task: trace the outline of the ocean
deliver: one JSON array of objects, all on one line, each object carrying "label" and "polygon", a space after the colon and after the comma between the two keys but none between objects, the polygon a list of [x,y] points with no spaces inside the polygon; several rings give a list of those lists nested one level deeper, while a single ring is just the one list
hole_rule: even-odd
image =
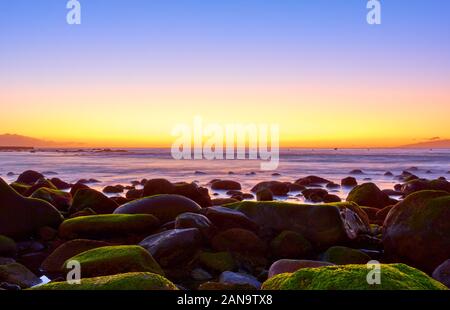
[{"label": "ocean", "polygon": [[[350,170],[361,169],[365,174],[353,175],[359,182],[373,182],[383,189],[391,189],[399,181],[394,177],[384,175],[387,170],[398,176],[403,170],[414,168],[411,172],[422,178],[434,179],[442,176],[449,177],[450,163],[450,149],[337,149],[281,149],[278,169],[273,171],[260,171],[260,160],[176,160],[171,157],[170,149],[114,149],[110,150],[90,149],[65,149],[39,149],[34,151],[0,152],[0,177],[10,182],[15,181],[20,173],[29,169],[38,171],[49,177],[57,177],[67,182],[73,183],[80,179],[94,178],[101,182],[89,185],[100,190],[107,185],[123,184],[128,185],[131,181],[146,178],[165,178],[173,182],[179,181],[196,182],[202,186],[207,186],[209,181],[216,178],[236,180],[242,184],[243,191],[247,192],[260,181],[275,180],[292,182],[299,178],[310,175],[317,175],[338,183],[343,178],[349,176]],[[332,192],[344,199],[348,193],[349,189],[342,188]],[[289,196],[279,198],[295,201],[302,201],[302,198],[296,197],[296,192]],[[218,192],[218,197],[225,196],[223,192]],[[12,171],[15,175],[7,176]]]}]

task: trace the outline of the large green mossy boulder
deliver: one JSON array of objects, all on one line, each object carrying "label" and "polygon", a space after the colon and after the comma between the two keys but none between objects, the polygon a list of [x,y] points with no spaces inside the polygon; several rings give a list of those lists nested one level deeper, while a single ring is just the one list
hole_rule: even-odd
[{"label": "large green mossy boulder", "polygon": [[366,214],[356,205],[352,203],[335,203],[316,205],[290,203],[286,202],[265,202],[244,201],[226,205],[225,206],[242,212],[255,222],[262,228],[269,229],[280,232],[288,230],[297,232],[301,234],[316,247],[325,249],[333,245],[347,242],[359,236],[359,235],[368,233],[370,229],[368,220]]},{"label": "large green mossy boulder", "polygon": [[436,267],[450,257],[450,193],[443,191],[421,191],[409,195],[402,201],[392,208],[384,222],[383,229],[383,242],[386,257],[393,262],[404,262],[427,272],[431,274]]},{"label": "large green mossy boulder", "polygon": [[67,282],[53,282],[32,288],[35,290],[177,290],[177,287],[167,279],[157,274],[146,272],[135,272],[131,273],[128,273],[90,278],[81,279],[81,284],[70,284]]},{"label": "large green mossy boulder", "polygon": [[164,275],[163,271],[159,265],[148,251],[139,246],[130,245],[128,246],[108,246],[96,248],[83,252],[70,258],[65,262],[64,267],[67,270],[71,269],[66,268],[71,261],[76,261],[80,264],[82,277],[84,278],[111,275],[130,272],[149,272]]},{"label": "large green mossy boulder", "polygon": [[89,208],[93,210],[98,214],[109,214],[113,213],[115,209],[119,207],[117,203],[100,192],[90,188],[82,188],[77,190],[73,198],[72,204],[70,208],[70,212],[73,213],[80,211],[84,209]]},{"label": "large green mossy boulder", "polygon": [[359,250],[341,246],[333,246],[328,249],[323,255],[322,260],[338,265],[353,264],[365,264],[371,260],[370,256]]},{"label": "large green mossy boulder", "polygon": [[365,264],[359,265],[330,266],[315,268],[305,268],[293,273],[285,273],[276,275],[263,283],[262,290],[446,290],[445,286],[422,272],[418,270],[403,264],[380,264],[380,284],[370,284],[367,280],[368,274],[371,270]]},{"label": "large green mossy boulder", "polygon": [[349,202],[353,202],[360,206],[370,207],[374,208],[381,209],[389,205],[393,204],[393,200],[391,200],[389,196],[378,188],[374,183],[364,183],[353,188],[349,194],[346,200]]},{"label": "large green mossy boulder", "polygon": [[98,239],[118,237],[123,237],[129,235],[134,235],[149,234],[159,227],[159,220],[154,216],[146,214],[135,214],[131,215],[123,214],[113,214],[109,215],[102,215],[82,216],[66,220],[60,225],[59,230],[60,236],[67,239],[84,238]]},{"label": "large green mossy boulder", "polygon": [[0,234],[13,238],[18,238],[25,237],[35,232],[38,228],[46,226],[56,227],[62,222],[63,218],[59,211],[49,203],[40,199],[30,198],[25,198],[18,193],[3,180],[0,177]]}]

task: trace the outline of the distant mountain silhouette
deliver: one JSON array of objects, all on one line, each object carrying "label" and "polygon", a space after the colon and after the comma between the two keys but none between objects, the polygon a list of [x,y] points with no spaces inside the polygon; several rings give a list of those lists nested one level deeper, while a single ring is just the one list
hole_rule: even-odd
[{"label": "distant mountain silhouette", "polygon": [[412,144],[401,146],[404,148],[450,148],[450,139],[443,139],[439,140],[436,140],[423,142]]},{"label": "distant mountain silhouette", "polygon": [[72,143],[60,143],[26,136],[14,134],[0,134],[0,146],[4,146],[9,147],[13,146],[18,147],[49,147],[66,146],[70,146]]}]

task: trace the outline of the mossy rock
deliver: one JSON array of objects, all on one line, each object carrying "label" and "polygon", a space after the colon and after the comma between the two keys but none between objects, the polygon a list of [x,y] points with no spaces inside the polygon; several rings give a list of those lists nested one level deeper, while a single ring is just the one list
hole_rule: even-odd
[{"label": "mossy rock", "polygon": [[383,242],[386,258],[393,262],[400,261],[425,271],[430,275],[437,266],[450,257],[450,193],[443,191],[420,191],[409,195],[390,210],[384,222],[383,229]]},{"label": "mossy rock", "polygon": [[0,257],[14,257],[17,253],[17,247],[15,241],[8,237],[1,235],[0,236]]},{"label": "mossy rock", "polygon": [[374,208],[381,209],[393,203],[387,194],[382,191],[373,183],[364,183],[353,188],[349,194],[346,200],[349,202],[353,202],[361,206],[370,207]]},{"label": "mossy rock", "polygon": [[292,231],[283,231],[276,237],[271,241],[270,246],[273,257],[278,258],[304,258],[309,256],[313,250],[313,248],[311,244],[308,240],[304,238],[302,234]]},{"label": "mossy rock", "polygon": [[230,252],[218,252],[214,253],[210,252],[201,252],[197,258],[198,261],[201,265],[209,270],[221,273],[225,271],[230,271],[234,270],[237,266],[235,260]]},{"label": "mossy rock", "polygon": [[381,264],[380,284],[368,284],[367,277],[370,270],[364,265],[329,266],[316,268],[305,268],[293,273],[286,273],[277,275],[264,282],[262,286],[262,290],[446,290],[445,286],[419,270],[403,264]]},{"label": "mossy rock", "polygon": [[359,250],[354,249],[342,246],[333,246],[328,249],[323,255],[322,260],[333,263],[337,265],[356,264],[365,264],[372,259],[366,254]]},{"label": "mossy rock", "polygon": [[113,214],[109,215],[96,215],[79,217],[66,220],[60,225],[59,230],[60,236],[67,239],[84,238],[100,239],[105,238],[110,238],[119,236],[147,234],[152,232],[159,227],[159,220],[154,216],[146,214],[135,214],[131,215],[125,214]]},{"label": "mossy rock", "polygon": [[87,278],[81,279],[81,284],[70,284],[66,282],[53,282],[32,288],[32,290],[179,290],[172,282],[160,275],[147,272],[130,272],[132,273],[127,273],[108,276],[104,276],[91,278]]},{"label": "mossy rock", "polygon": [[45,226],[56,227],[62,222],[63,218],[61,214],[54,206],[47,202],[39,199],[23,197],[11,187],[0,177],[0,234],[7,236],[14,239],[19,238],[28,237],[34,233],[40,228]]},{"label": "mossy rock", "polygon": [[15,190],[15,191],[22,195],[26,195],[24,194],[28,192],[27,191],[31,188],[31,185],[26,184],[17,182],[14,182],[9,185]]},{"label": "mossy rock", "polygon": [[131,245],[127,246],[106,246],[92,249],[81,253],[68,259],[64,264],[65,271],[70,269],[66,268],[70,261],[76,261],[80,263],[81,271],[83,278],[102,276],[131,272],[149,272],[159,274],[164,276],[164,272],[159,265],[154,259],[150,253],[140,246]]},{"label": "mossy rock", "polygon": [[366,215],[356,204],[348,202],[334,203],[316,205],[291,203],[278,201],[268,202],[242,201],[224,206],[241,212],[258,224],[261,228],[275,231],[280,233],[285,230],[294,231],[303,235],[316,248],[325,249],[336,244],[347,242],[356,238],[361,234],[366,234],[370,231],[369,222]]},{"label": "mossy rock", "polygon": [[54,206],[59,210],[63,210],[64,211],[68,209],[70,207],[72,200],[71,194],[60,190],[47,188],[43,187],[36,190],[30,197],[33,198],[44,200],[50,203]]},{"label": "mossy rock", "polygon": [[72,204],[70,208],[70,213],[74,213],[82,210],[86,208],[90,208],[98,214],[109,214],[113,213],[115,209],[119,207],[117,203],[100,192],[90,188],[82,188],[77,190],[73,198]]}]

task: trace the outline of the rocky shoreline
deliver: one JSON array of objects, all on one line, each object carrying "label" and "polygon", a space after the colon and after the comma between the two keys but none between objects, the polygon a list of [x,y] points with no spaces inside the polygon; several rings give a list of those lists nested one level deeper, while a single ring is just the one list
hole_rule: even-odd
[{"label": "rocky shoreline", "polygon": [[[97,180],[83,180],[70,184],[58,178],[47,178],[39,172],[28,170],[19,175],[15,182],[8,184],[0,177],[0,290],[32,289],[41,290],[225,290],[346,289],[371,290],[447,289],[450,285],[450,184],[444,177],[434,180],[421,179],[408,170],[397,176],[386,173],[399,181],[391,190],[381,190],[373,183],[358,184],[353,176],[346,177],[338,184],[317,176],[302,177],[291,182],[267,181],[255,184],[250,192],[243,192],[240,183],[233,178],[211,180],[207,187],[185,182],[173,183],[165,179],[146,179],[105,187],[102,193],[88,186]],[[369,284],[367,262],[380,261],[380,284]],[[286,195],[298,191],[307,203],[301,204],[274,200],[274,196]],[[66,282],[74,261],[80,265],[81,285]],[[352,188],[344,202],[332,192],[338,187]],[[215,190],[226,191],[228,198],[214,198]],[[44,276],[52,281],[44,285],[40,280]]]}]

